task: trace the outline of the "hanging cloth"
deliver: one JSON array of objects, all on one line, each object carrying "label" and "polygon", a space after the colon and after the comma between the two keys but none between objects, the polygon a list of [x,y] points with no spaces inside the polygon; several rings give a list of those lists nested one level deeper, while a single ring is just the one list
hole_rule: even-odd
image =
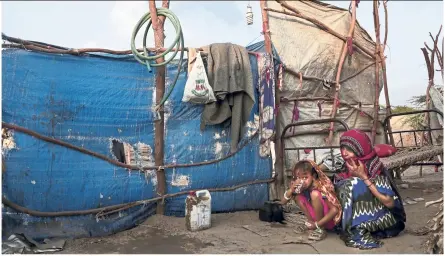
[{"label": "hanging cloth", "polygon": [[258,67],[259,78],[258,87],[260,101],[259,102],[259,111],[260,115],[259,120],[260,144],[260,154],[263,158],[269,156],[271,152],[270,147],[271,138],[275,131],[275,81],[274,64],[273,59],[271,55],[267,53],[262,53],[257,55],[257,59]]}]

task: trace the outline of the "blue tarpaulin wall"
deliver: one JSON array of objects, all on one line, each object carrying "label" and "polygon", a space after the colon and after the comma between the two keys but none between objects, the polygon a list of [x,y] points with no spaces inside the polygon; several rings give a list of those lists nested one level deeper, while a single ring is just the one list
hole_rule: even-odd
[{"label": "blue tarpaulin wall", "polygon": [[[154,119],[153,107],[155,71],[149,73],[146,67],[129,58],[104,58],[88,56],[59,55],[11,49],[2,51],[2,113],[4,122],[15,124],[93,151],[112,157],[110,140],[115,139],[132,144],[142,142],[154,148]],[[20,205],[35,210],[47,212],[91,209],[156,197],[156,176],[150,177],[136,171],[129,171],[83,153],[43,141],[19,132],[13,132],[15,148],[4,151],[5,171],[3,175],[3,196]],[[222,126],[208,126],[202,133],[199,128],[202,106],[185,103],[181,101],[187,77],[185,67],[166,105],[165,146],[165,163],[195,163],[222,157],[230,152],[230,129]],[[47,237],[73,237],[106,235],[130,228],[138,224],[154,213],[155,204],[147,204],[110,216],[106,219],[97,221],[94,215],[50,218],[35,217],[17,212],[7,207],[3,207],[3,237],[12,233],[25,233],[37,239]],[[189,168],[166,169],[167,193],[196,189],[228,187],[255,180],[271,178],[271,159],[259,157],[259,142],[257,138],[232,157],[218,163]],[[212,193],[212,212],[218,212],[257,209],[268,199],[268,184],[257,184],[243,187],[234,191]],[[166,199],[166,215],[184,216],[185,196]],[[256,58],[252,54],[250,59],[256,88],[258,73]],[[167,85],[173,79],[177,67],[171,64],[168,69]],[[251,121],[258,112],[258,99],[251,113]],[[188,177],[188,185],[175,182],[182,177]],[[261,42],[248,48],[254,50],[261,50]],[[247,129],[245,137],[253,133],[254,129]]]}]

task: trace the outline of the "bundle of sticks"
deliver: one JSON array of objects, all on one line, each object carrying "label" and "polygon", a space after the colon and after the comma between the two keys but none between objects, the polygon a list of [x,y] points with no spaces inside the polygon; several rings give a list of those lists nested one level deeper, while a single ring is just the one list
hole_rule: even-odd
[{"label": "bundle of sticks", "polygon": [[429,227],[429,235],[427,240],[425,244],[425,252],[431,254],[444,254],[443,245],[443,196],[439,200],[427,202],[425,206],[428,207],[434,205],[440,204],[438,213],[434,217],[428,221]]}]

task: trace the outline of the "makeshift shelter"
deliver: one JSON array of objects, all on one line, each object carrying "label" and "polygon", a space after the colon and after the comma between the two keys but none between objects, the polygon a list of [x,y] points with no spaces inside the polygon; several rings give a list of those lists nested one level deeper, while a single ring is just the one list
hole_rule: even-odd
[{"label": "makeshift shelter", "polygon": [[[153,126],[155,114],[152,110],[154,103],[154,72],[149,73],[144,66],[137,64],[131,56],[92,55],[76,56],[37,52],[20,49],[4,49],[2,53],[3,115],[3,128],[10,124],[22,127],[42,135],[93,151],[114,159],[113,140],[127,143],[146,160],[141,166],[153,166],[152,153],[154,137]],[[156,197],[156,170],[142,171],[123,168],[84,153],[34,137],[14,129],[9,129],[9,140],[15,143],[8,148],[3,147],[3,156],[6,167],[3,171],[3,198],[26,209],[19,212],[8,207],[3,207],[3,235],[25,232],[33,238],[95,236],[111,234],[135,226],[155,212],[155,203],[149,201]],[[230,156],[230,130],[219,126],[209,127],[202,133],[199,128],[202,106],[180,102],[187,76],[185,65],[175,89],[166,104],[165,153],[165,163],[182,164],[204,163],[199,166],[171,168],[165,168],[167,180],[167,194],[206,188],[214,188],[212,210],[218,212],[257,209],[268,199],[268,184],[271,180],[271,158],[259,158],[259,142],[253,117],[258,114],[258,103],[254,105],[247,131],[239,145],[239,151]],[[186,193],[175,197],[165,198],[165,214],[183,216]],[[251,63],[255,86],[259,81],[255,54],[250,56]],[[175,73],[176,65],[168,65],[168,81]],[[261,51],[261,42],[247,49]],[[122,205],[114,209],[97,209],[113,205]],[[126,205],[124,204],[141,200],[148,200],[141,203]]]},{"label": "makeshift shelter", "polygon": [[[333,107],[335,90],[335,80],[344,41],[322,29],[306,18],[314,18],[321,23],[328,24],[329,28],[341,35],[347,35],[352,19],[351,14],[348,10],[340,8],[317,1],[286,1],[287,5],[305,15],[306,19],[295,17],[292,12],[282,7],[278,1],[269,1],[268,5],[270,30],[273,44],[284,65],[283,79],[280,90],[279,125],[280,130],[276,133],[281,134],[285,126],[292,122],[326,119],[331,117]],[[379,107],[375,108],[375,59],[352,43],[352,55],[348,54],[342,69],[340,79],[339,101],[340,105],[335,117],[346,122],[350,128],[358,128],[371,134],[374,112],[379,111]],[[298,126],[296,131],[291,129],[286,133],[283,147],[290,148],[309,146],[324,146],[329,133],[329,124],[314,124],[312,125]],[[317,163],[332,152],[328,149],[315,151],[301,150],[285,150],[285,169],[290,168],[299,159],[306,158],[315,159]],[[357,22],[353,36],[353,41],[359,44],[367,51],[373,53],[375,49],[375,43],[369,35]],[[376,143],[382,143],[384,138],[382,126],[378,123],[377,130]],[[339,132],[334,133],[333,144],[337,144],[343,128],[337,124],[335,129]],[[380,75],[380,85],[378,93],[382,90],[383,79]],[[312,133],[305,136],[300,134],[309,131]],[[293,136],[297,132],[301,135]],[[332,153],[338,153],[337,149]],[[384,112],[379,115],[384,116]],[[318,134],[313,133],[318,130]]]},{"label": "makeshift shelter", "polygon": [[[165,203],[165,214],[183,216],[186,191],[208,188],[212,193],[212,212],[218,212],[257,209],[269,198],[269,183],[274,182],[271,157],[260,157],[260,138],[265,136],[258,131],[258,123],[264,116],[259,109],[259,91],[255,90],[255,103],[244,135],[237,152],[230,154],[229,136],[230,130],[221,126],[207,127],[204,132],[199,131],[202,106],[181,103],[187,68],[184,61],[177,84],[165,106],[165,166],[154,168],[153,158],[154,138],[153,125],[156,119],[154,86],[156,67],[151,74],[131,56],[107,54],[82,54],[78,51],[41,43],[28,41],[14,44],[2,52],[3,126],[7,128],[8,147],[3,147],[3,156],[6,164],[3,173],[3,235],[26,232],[32,238],[97,236],[110,234],[135,226],[154,213],[155,202]],[[274,113],[278,113],[278,125],[274,135],[279,137],[284,126],[292,122],[330,117],[333,103],[335,73],[343,41],[327,33],[304,20],[270,12],[269,16],[274,48],[274,72],[282,99],[276,103]],[[337,118],[348,123],[350,127],[371,131],[373,115],[379,109],[375,105],[375,95],[380,93],[381,87],[375,88],[374,60],[362,50],[352,46],[353,51],[347,58],[343,69]],[[291,1],[290,5],[330,26],[340,34],[346,34],[351,17],[348,11],[316,1],[310,2]],[[285,140],[288,146],[322,145],[329,132],[325,124],[299,127],[298,132],[313,131],[319,132],[309,135],[300,135]],[[264,52],[263,42],[249,46],[254,88],[259,84],[259,73],[256,53]],[[353,38],[367,51],[374,52],[375,44],[367,33],[357,24]],[[116,163],[116,152],[121,152],[125,158],[129,149],[132,153],[134,163],[142,169],[131,170]],[[157,175],[162,170],[166,175],[166,195],[156,195]],[[297,160],[296,152],[288,151],[285,156],[287,168]],[[176,71],[174,64],[167,66],[167,81],[171,81]],[[383,132],[379,123],[376,142],[382,141]],[[328,152],[324,151],[315,153],[317,162]],[[280,9],[277,3],[268,1],[269,8]],[[312,154],[301,151],[300,156],[312,158]],[[337,126],[334,141],[338,140],[340,130]]]}]

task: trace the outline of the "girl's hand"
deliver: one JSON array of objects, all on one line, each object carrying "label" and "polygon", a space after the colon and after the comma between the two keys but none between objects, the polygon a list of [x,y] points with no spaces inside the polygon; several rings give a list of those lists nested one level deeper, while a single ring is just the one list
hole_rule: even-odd
[{"label": "girl's hand", "polygon": [[291,193],[293,193],[295,189],[296,181],[292,180],[290,184],[289,190],[290,188]]},{"label": "girl's hand", "polygon": [[295,193],[299,191],[296,191],[296,187],[299,183],[299,179],[297,179],[292,181],[291,182],[290,187],[291,193]]},{"label": "girl's hand", "polygon": [[316,226],[314,222],[305,222],[306,227],[310,230],[315,230],[316,228]]},{"label": "girl's hand", "polygon": [[352,159],[351,161],[347,161],[346,164],[347,167],[350,171],[352,175],[361,179],[364,180],[368,179],[368,175],[364,165],[359,159],[358,164],[354,161]]}]

